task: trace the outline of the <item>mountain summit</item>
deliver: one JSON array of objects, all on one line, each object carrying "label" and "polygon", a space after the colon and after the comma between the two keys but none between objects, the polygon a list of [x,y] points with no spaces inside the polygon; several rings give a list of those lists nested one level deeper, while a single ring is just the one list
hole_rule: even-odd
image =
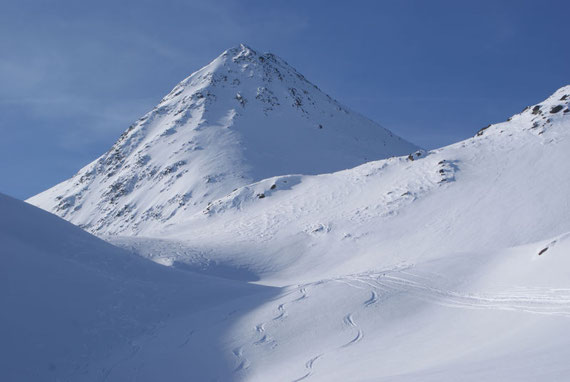
[{"label": "mountain summit", "polygon": [[79,171],[75,176],[32,198],[28,201],[98,234],[137,233],[176,221],[203,209],[207,204],[244,185],[273,176],[298,173],[313,174],[325,173],[353,167],[368,161],[411,152],[418,148],[366,118],[350,110],[322,92],[283,60],[270,53],[260,54],[243,44],[224,52],[209,64],[182,81],[152,110],[127,129],[109,151]]}]

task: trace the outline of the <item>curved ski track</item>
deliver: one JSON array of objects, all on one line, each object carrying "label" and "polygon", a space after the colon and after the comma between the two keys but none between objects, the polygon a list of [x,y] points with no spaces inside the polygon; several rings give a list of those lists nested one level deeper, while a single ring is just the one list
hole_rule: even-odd
[{"label": "curved ski track", "polygon": [[[570,318],[570,289],[538,288],[515,288],[495,294],[487,294],[467,293],[436,287],[434,280],[438,279],[437,275],[425,275],[410,272],[407,267],[400,268],[386,271],[349,275],[302,285],[278,298],[277,315],[267,321],[261,322],[254,327],[260,337],[251,344],[255,346],[270,345],[272,349],[278,346],[277,342],[267,333],[266,328],[272,322],[285,320],[288,316],[287,305],[304,301],[308,299],[307,288],[331,282],[340,283],[356,289],[369,291],[369,297],[363,301],[357,315],[367,315],[368,309],[377,304],[381,300],[381,296],[404,293],[431,302],[447,307],[475,309],[513,310],[536,314],[556,315]],[[364,340],[365,334],[355,319],[356,310],[348,313],[343,317],[343,325],[356,332],[351,340],[337,348],[337,350],[349,348]],[[313,375],[316,361],[323,358],[328,352],[324,351],[308,359],[304,365],[306,373],[292,382],[307,380]],[[250,362],[243,356],[243,345],[233,350],[234,355],[238,360],[236,371],[245,370],[250,366]],[[286,302],[280,302],[293,293],[299,293],[298,297]]]}]

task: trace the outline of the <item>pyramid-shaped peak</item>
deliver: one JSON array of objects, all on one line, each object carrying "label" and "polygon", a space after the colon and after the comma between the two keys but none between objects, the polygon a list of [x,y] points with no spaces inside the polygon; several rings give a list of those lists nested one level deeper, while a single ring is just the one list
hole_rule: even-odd
[{"label": "pyramid-shaped peak", "polygon": [[221,54],[224,55],[228,55],[232,57],[247,56],[254,56],[258,54],[254,49],[247,45],[243,43],[240,43],[240,44],[229,49],[228,49]]},{"label": "pyramid-shaped peak", "polygon": [[[161,107],[167,102],[178,101],[192,95],[200,97],[208,91],[213,94],[215,88],[231,87],[234,94],[230,98],[250,88],[265,94],[254,94],[253,98],[273,98],[273,93],[283,91],[307,95],[314,90],[321,91],[284,60],[273,53],[260,53],[249,46],[243,43],[224,51],[212,61],[180,82],[161,102]],[[298,95],[291,94],[295,98],[294,102],[298,104],[302,102]],[[316,95],[311,98],[320,98],[327,95]],[[341,107],[335,103],[331,98],[329,102],[334,102],[336,107]]]},{"label": "pyramid-shaped peak", "polygon": [[264,71],[266,72],[271,71],[275,73],[275,70],[288,72],[298,78],[304,78],[300,73],[283,59],[273,53],[267,52],[261,52],[243,43],[226,50],[209,64],[202,68],[209,72],[217,72],[229,69],[243,71],[246,69],[251,70]]},{"label": "pyramid-shaped peak", "polygon": [[269,53],[260,54],[243,43],[227,50],[211,62],[182,81],[152,110],[127,129],[109,151],[80,171],[74,177],[31,199],[32,202],[93,232],[111,234],[127,231],[135,233],[150,232],[163,226],[188,219],[197,213],[201,214],[211,201],[224,197],[235,189],[268,178],[290,174],[315,174],[332,172],[356,166],[370,160],[405,154],[417,150],[416,146],[398,137],[375,123],[345,107],[318,89],[284,61]]}]

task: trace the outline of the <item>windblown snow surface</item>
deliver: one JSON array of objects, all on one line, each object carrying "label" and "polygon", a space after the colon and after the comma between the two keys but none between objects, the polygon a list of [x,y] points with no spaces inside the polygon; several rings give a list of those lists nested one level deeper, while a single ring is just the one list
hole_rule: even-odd
[{"label": "windblown snow surface", "polygon": [[[409,155],[365,163],[351,169],[317,175],[285,175],[281,170],[263,179],[239,185],[176,221],[145,223],[144,230],[117,229],[113,224],[90,228],[115,247],[35,208],[3,196],[0,234],[3,248],[2,287],[2,339],[2,379],[92,381],[482,381],[565,381],[570,379],[570,227],[569,114],[570,86],[565,86],[544,101],[503,122],[479,131],[473,138],[433,151],[414,151]],[[30,201],[50,210],[52,204],[41,205],[46,193]]]}]

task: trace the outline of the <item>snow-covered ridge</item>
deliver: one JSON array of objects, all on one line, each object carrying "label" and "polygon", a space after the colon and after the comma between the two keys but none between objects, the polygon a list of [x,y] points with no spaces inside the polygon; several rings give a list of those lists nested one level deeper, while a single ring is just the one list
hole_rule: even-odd
[{"label": "snow-covered ridge", "polygon": [[[386,193],[385,205],[392,205],[396,202],[401,203],[405,200],[415,200],[428,193],[436,186],[442,186],[455,179],[455,174],[458,170],[459,160],[441,159],[453,148],[463,149],[470,146],[477,146],[490,139],[493,145],[501,141],[515,149],[527,133],[544,140],[551,141],[550,134],[540,137],[552,128],[568,123],[570,98],[570,86],[564,86],[544,101],[535,105],[526,107],[522,112],[511,117],[506,122],[490,125],[480,130],[474,137],[438,150],[426,151],[420,150],[403,157],[392,158],[368,163],[355,168],[328,175],[319,175],[319,183],[326,184],[328,178],[346,178],[345,183],[353,185],[370,176],[384,176],[378,187],[387,185],[386,176],[379,173],[384,172],[396,171],[401,185],[390,185],[395,189]],[[310,181],[311,177],[297,176],[274,177],[239,188],[224,197],[209,204],[203,213],[209,216],[225,211],[240,210],[257,199],[270,197],[277,192],[290,189],[303,181]],[[413,168],[415,172],[412,177],[409,171]],[[505,139],[499,138],[504,135]]]},{"label": "snow-covered ridge", "polygon": [[485,136],[506,133],[511,133],[524,130],[531,131],[533,134],[540,135],[552,126],[566,120],[570,112],[570,84],[559,89],[544,101],[535,105],[528,106],[520,113],[509,118],[507,122],[489,125],[478,132],[475,136]]},{"label": "snow-covered ridge", "polygon": [[[442,186],[455,180],[456,164],[452,161],[431,157],[427,162],[423,162],[423,167],[416,166],[412,167],[410,163],[424,158],[426,154],[422,149],[406,156],[391,158],[367,163],[355,168],[331,174],[324,174],[316,176],[291,175],[271,178],[238,188],[227,195],[211,203],[202,212],[209,216],[227,211],[239,211],[258,200],[272,197],[280,192],[289,190],[305,181],[312,182],[314,178],[321,186],[326,187],[327,180],[341,178],[348,184],[353,185],[367,182],[366,178],[375,179],[387,178],[389,174],[399,172],[395,183],[383,182],[392,189],[385,192],[384,204],[394,206],[415,200],[435,187]],[[422,182],[409,181],[415,178],[409,175],[413,171],[419,171],[414,177],[422,178]],[[383,189],[382,184],[378,184],[379,190]]]},{"label": "snow-covered ridge", "polygon": [[272,54],[259,54],[244,44],[223,53],[216,59],[181,82],[152,110],[127,129],[109,151],[81,170],[72,178],[32,198],[28,201],[89,230],[101,234],[124,234],[149,232],[167,224],[176,224],[235,189],[268,177],[291,174],[319,174],[350,168],[368,161],[413,152],[417,147],[405,141],[373,122],[349,110],[322,92],[283,60]]}]

